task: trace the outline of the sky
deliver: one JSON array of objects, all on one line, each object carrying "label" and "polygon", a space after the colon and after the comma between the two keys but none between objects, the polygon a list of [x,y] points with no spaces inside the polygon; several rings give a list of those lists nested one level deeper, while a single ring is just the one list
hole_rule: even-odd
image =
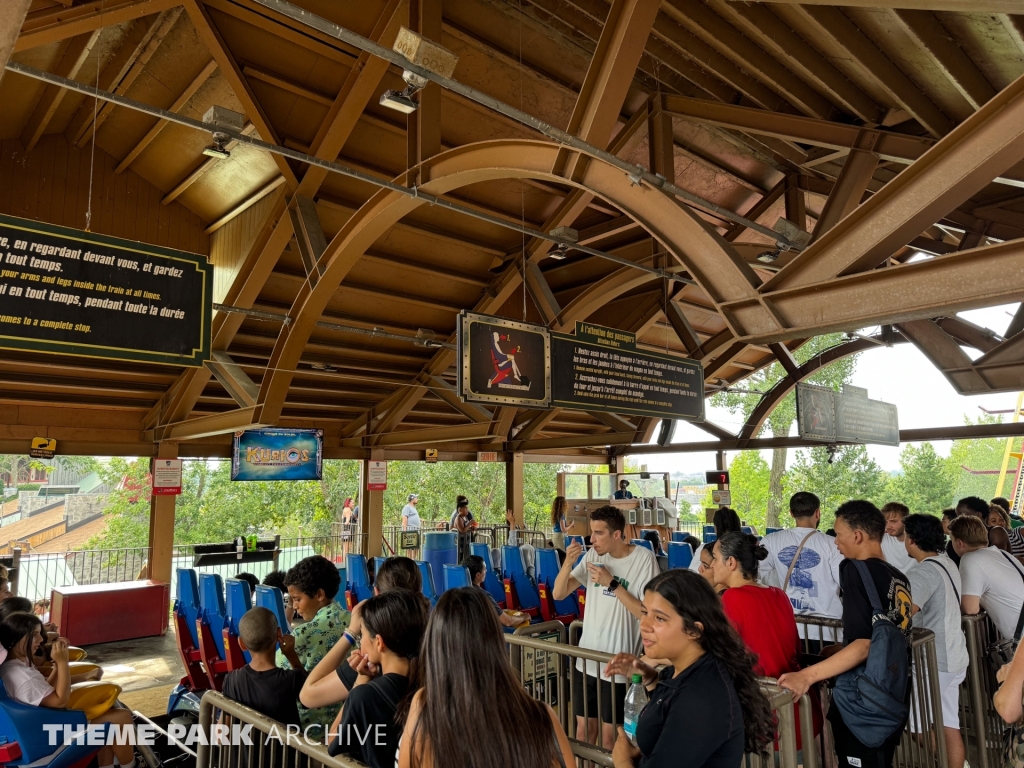
[{"label": "sky", "polygon": [[[1016,403],[1017,393],[959,396],[945,378],[913,344],[906,343],[864,352],[859,356],[851,384],[868,389],[869,398],[896,404],[900,429],[962,425],[966,419],[975,420],[984,413],[981,409],[1012,411]],[[715,469],[714,453],[649,454],[639,458],[639,463],[646,463],[650,471],[697,473]],[[960,317],[1003,335],[1018,303],[959,313]],[[868,445],[868,452],[884,471],[899,470],[899,447]],[[743,418],[731,414],[725,409],[712,407],[708,402],[706,419],[731,432],[738,432]],[[714,440],[710,435],[691,424],[681,422],[677,427],[674,443]],[[939,455],[949,455],[951,441],[933,442]],[[968,354],[977,358],[977,351],[968,349]],[[793,460],[795,451],[789,451],[789,461]],[[1002,417],[1009,421],[1012,412]],[[862,333],[869,334],[873,329],[865,329]]]}]

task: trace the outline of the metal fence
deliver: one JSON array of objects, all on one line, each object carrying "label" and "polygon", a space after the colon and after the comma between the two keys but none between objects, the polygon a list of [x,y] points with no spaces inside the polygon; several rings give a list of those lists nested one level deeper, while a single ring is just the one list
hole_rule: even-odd
[{"label": "metal fence", "polygon": [[996,711],[993,702],[993,697],[999,686],[996,680],[996,670],[987,657],[987,648],[1000,637],[985,612],[972,616],[962,616],[962,626],[966,637],[969,660],[968,670],[960,691],[960,724],[965,744],[967,761],[974,768],[998,768],[1003,763],[1003,749],[1002,736],[1006,726]]},{"label": "metal fence", "polygon": [[[612,766],[611,754],[601,743],[600,728],[591,741],[586,740],[589,734],[578,733],[573,698],[583,690],[582,673],[576,666],[594,665],[598,676],[613,655],[582,649],[565,641],[570,637],[578,638],[583,623],[576,621],[568,629],[559,622],[547,622],[522,628],[506,638],[511,663],[528,693],[552,707],[570,739],[576,755],[598,766]],[[798,760],[796,732],[799,726],[804,746],[814,744],[812,703],[807,694],[800,699],[799,724],[791,693],[779,687],[774,680],[766,678],[761,681],[762,692],[768,699],[776,718],[778,740],[773,744],[767,760],[755,755],[747,755],[746,764],[752,768],[797,768],[798,764],[806,768],[818,768],[819,763],[814,749],[803,749],[802,761]],[[602,696],[597,696],[597,711],[591,711],[585,695],[582,702],[583,717],[603,721]],[[620,713],[612,712],[607,716],[616,728],[622,724]],[[615,700],[616,689],[627,684],[610,681],[612,694],[611,700]]]},{"label": "metal fence", "polygon": [[[508,527],[504,525],[481,525],[472,532],[472,541],[487,544],[489,548],[504,546],[508,541]],[[406,551],[401,546],[401,536],[402,530],[400,526],[392,525],[382,527],[385,555],[402,554]],[[539,530],[518,530],[519,544],[529,544],[537,548],[546,547],[546,541],[551,538],[551,533]],[[420,530],[421,534],[437,531],[449,531],[449,523],[446,519],[439,521],[423,521]]]},{"label": "metal fence", "polygon": [[[911,710],[909,719],[894,757],[894,766],[902,768],[947,768],[948,764],[943,729],[934,632],[924,629],[913,629],[911,646],[913,672],[910,704]],[[842,620],[798,615],[796,619],[802,640],[804,652],[810,663],[819,654],[822,647],[841,643]],[[823,728],[817,744],[825,765],[831,767],[836,765],[829,728]],[[823,712],[827,712],[831,697],[829,685],[820,685],[819,690]]]},{"label": "metal fence", "polygon": [[[116,583],[146,578],[150,551],[148,547],[82,550],[43,554],[22,554],[19,563],[17,593],[34,601],[43,598],[49,598],[53,590],[69,586]],[[195,567],[195,545],[178,545],[173,548],[172,571],[179,568],[194,568],[201,573],[217,573],[223,578],[231,578],[243,571],[254,573],[260,580],[273,570],[290,568],[303,558],[313,555],[321,555],[340,565],[345,564],[345,554],[363,554],[366,550],[366,536],[362,534],[301,537],[280,539],[275,558],[269,561]],[[172,578],[171,599],[175,598],[176,582]]]}]

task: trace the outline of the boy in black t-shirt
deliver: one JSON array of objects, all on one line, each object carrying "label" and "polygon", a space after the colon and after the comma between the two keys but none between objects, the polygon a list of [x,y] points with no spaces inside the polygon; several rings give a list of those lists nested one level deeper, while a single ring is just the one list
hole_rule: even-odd
[{"label": "boy in black t-shirt", "polygon": [[[251,654],[251,661],[244,668],[228,673],[223,684],[224,695],[285,725],[300,725],[297,705],[298,696],[307,675],[294,648],[294,636],[282,635],[274,614],[266,608],[254,607],[245,613],[239,622],[240,646]],[[275,650],[279,641],[283,653],[294,668],[290,670],[278,668],[275,663]]]},{"label": "boy in black t-shirt", "polygon": [[[843,601],[844,646],[841,651],[817,664],[779,678],[779,684],[800,696],[815,683],[832,678],[855,668],[867,659],[870,646],[873,612],[863,581],[850,560],[863,560],[871,574],[884,610],[895,626],[899,628],[910,643],[912,599],[909,582],[904,574],[884,560],[881,545],[886,523],[884,515],[868,501],[848,501],[837,510],[835,527],[837,547],[846,560],[840,564],[840,585]],[[891,768],[896,747],[902,735],[903,727],[899,727],[879,747],[871,748],[859,741],[843,721],[839,708],[833,704],[828,713],[840,768]]]}]

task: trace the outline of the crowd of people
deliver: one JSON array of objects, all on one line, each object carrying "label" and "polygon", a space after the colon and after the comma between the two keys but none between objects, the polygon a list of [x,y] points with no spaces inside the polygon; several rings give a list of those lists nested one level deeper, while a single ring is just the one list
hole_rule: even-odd
[{"label": "crowd of people", "polygon": [[[573,536],[550,593],[559,601],[585,588],[586,615],[579,647],[611,655],[609,663],[579,660],[570,672],[575,738],[610,749],[615,768],[668,768],[680,765],[735,768],[745,752],[768,754],[778,728],[757,678],[775,677],[800,706],[809,706],[815,736],[828,718],[839,763],[857,768],[889,768],[905,728],[921,733],[928,725],[909,715],[913,675],[926,674],[909,665],[911,626],[933,631],[944,734],[949,768],[964,768],[964,747],[959,728],[958,692],[970,663],[960,617],[986,611],[1000,634],[1016,646],[1024,626],[1024,571],[1014,519],[999,498],[990,503],[970,496],[940,516],[910,513],[906,505],[848,501],[836,509],[834,529],[823,534],[819,499],[802,491],[789,499],[794,525],[759,538],[744,531],[736,511],[724,507],[714,514],[715,541],[696,547],[690,568],[663,571],[653,549],[630,542],[624,511],[612,504],[590,512],[587,549]],[[316,555],[263,579],[286,595],[288,627],[281,627],[271,610],[252,608],[239,622],[240,643],[252,660],[224,678],[223,694],[284,724],[296,725],[328,741],[330,754],[351,756],[374,768],[441,766],[566,766],[576,764],[567,736],[552,708],[528,695],[510,664],[502,630],[515,624],[483,587],[487,565],[481,557],[465,554],[472,586],[444,591],[433,610],[423,594],[421,570],[410,557],[388,557],[376,571],[372,596],[347,612],[338,601],[341,579],[335,563]],[[40,614],[46,607],[11,595],[5,572],[0,572],[0,678],[11,698],[37,707],[73,708],[75,673],[97,676],[97,671],[74,668],[68,644]],[[1001,689],[994,704],[1008,722],[1022,718],[1024,654],[1000,671]],[[650,693],[631,740],[622,729],[628,683],[639,679]],[[99,765],[133,768],[132,749],[113,746],[100,751]],[[459,536],[469,533],[468,504],[459,497],[451,521]],[[556,499],[550,515],[557,534],[569,532],[564,499]],[[812,632],[816,619],[840,620],[842,635]],[[828,715],[823,715],[817,687],[836,680]],[[120,723],[131,716],[125,709],[109,708],[94,721]],[[486,736],[465,738],[467,723],[489,722]],[[404,521],[414,523],[415,497]],[[816,748],[799,740],[797,750]]]}]

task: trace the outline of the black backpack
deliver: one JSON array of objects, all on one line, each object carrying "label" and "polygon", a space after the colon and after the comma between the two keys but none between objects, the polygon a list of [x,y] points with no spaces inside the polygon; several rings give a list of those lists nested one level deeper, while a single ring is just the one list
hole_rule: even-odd
[{"label": "black backpack", "polygon": [[908,697],[910,672],[907,638],[885,613],[874,581],[866,564],[858,559],[851,561],[860,575],[872,608],[872,632],[868,657],[861,665],[838,676],[833,693],[833,704],[838,707],[844,723],[858,740],[868,747],[877,748],[906,724],[909,713]]}]

